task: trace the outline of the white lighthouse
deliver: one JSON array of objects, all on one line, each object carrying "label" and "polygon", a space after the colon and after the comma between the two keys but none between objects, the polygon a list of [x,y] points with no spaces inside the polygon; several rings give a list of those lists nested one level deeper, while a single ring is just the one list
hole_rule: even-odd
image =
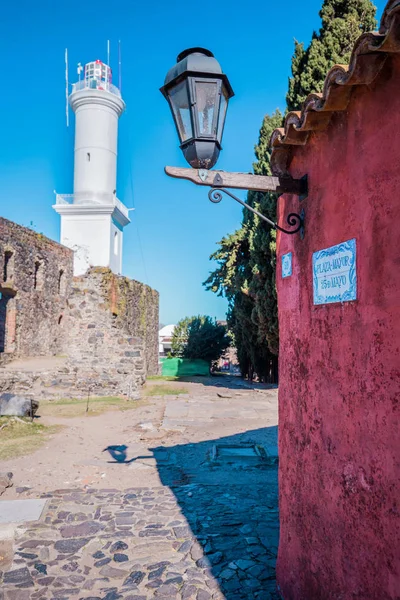
[{"label": "white lighthouse", "polygon": [[123,228],[130,222],[127,207],[117,198],[116,187],[118,120],[125,108],[119,89],[112,84],[110,67],[98,60],[85,65],[83,79],[72,86],[69,102],[75,114],[74,187],[74,193],[66,195],[56,194],[56,203],[53,207],[61,217],[61,243],[75,250],[74,267],[74,275],[81,275],[91,266],[100,266],[109,267],[114,273],[121,273],[122,259]]}]

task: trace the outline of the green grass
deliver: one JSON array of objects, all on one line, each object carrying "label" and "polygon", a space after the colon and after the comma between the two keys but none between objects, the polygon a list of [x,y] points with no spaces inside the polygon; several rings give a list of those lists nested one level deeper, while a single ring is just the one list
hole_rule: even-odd
[{"label": "green grass", "polygon": [[22,419],[19,421],[12,417],[0,417],[0,427],[4,426],[0,431],[0,460],[5,460],[25,455],[35,451],[48,440],[48,436],[59,431],[61,426],[45,426],[35,422],[31,423],[29,419]]},{"label": "green grass", "polygon": [[168,386],[162,385],[153,385],[145,388],[144,392],[146,396],[160,396],[171,395],[188,394],[188,390],[185,388],[176,388]]},{"label": "green grass", "polygon": [[179,381],[180,379],[180,377],[176,376],[166,376],[158,375],[154,375],[152,376],[148,376],[147,379],[149,381]]},{"label": "green grass", "polygon": [[120,397],[90,397],[88,405],[87,398],[71,399],[63,399],[51,401],[41,401],[38,413],[41,416],[66,417],[95,416],[111,410],[130,410],[142,406],[146,402],[140,401],[129,401]]}]

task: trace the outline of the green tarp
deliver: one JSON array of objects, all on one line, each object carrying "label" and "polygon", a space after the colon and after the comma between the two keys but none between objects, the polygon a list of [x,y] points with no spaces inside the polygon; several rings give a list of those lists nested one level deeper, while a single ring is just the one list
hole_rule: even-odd
[{"label": "green tarp", "polygon": [[209,365],[206,361],[198,359],[193,360],[178,358],[165,358],[162,363],[162,376],[172,376],[187,377],[196,375],[205,376],[209,375],[210,369]]}]

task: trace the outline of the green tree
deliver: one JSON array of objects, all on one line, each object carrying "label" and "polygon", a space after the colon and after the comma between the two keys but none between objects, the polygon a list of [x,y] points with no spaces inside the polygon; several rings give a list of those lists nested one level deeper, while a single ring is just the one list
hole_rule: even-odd
[{"label": "green tree", "polygon": [[226,327],[218,323],[209,316],[200,316],[187,317],[179,321],[175,327],[172,339],[172,354],[183,358],[192,359],[201,359],[211,363],[218,360],[224,353],[231,343]]},{"label": "green tree", "polygon": [[[278,342],[278,325],[275,280],[275,271],[276,233],[256,216],[245,208],[241,228],[232,234],[225,237],[218,243],[219,247],[210,258],[218,263],[217,267],[204,283],[207,289],[227,298],[230,306],[227,318],[229,327],[233,334],[242,374],[251,379],[255,371],[261,380],[276,381]],[[253,166],[255,174],[271,175],[268,143],[273,130],[281,125],[283,117],[278,109],[274,114],[264,118],[255,152],[257,161]],[[248,192],[247,202],[252,206],[270,218],[275,220],[277,195],[268,193]]]},{"label": "green tree", "polygon": [[[276,381],[279,336],[275,279],[276,271],[276,233],[255,215],[244,209],[241,229],[224,237],[219,243],[219,248],[209,257],[217,262],[217,266],[204,283],[206,288],[220,295],[225,295],[229,302],[228,325],[233,333],[242,374],[252,379],[253,371],[263,380]],[[370,0],[324,0],[320,13],[322,23],[319,33],[314,33],[310,44],[306,49],[302,43],[296,42],[292,63],[292,77],[289,81],[286,110],[297,110],[309,93],[322,90],[327,71],[336,63],[348,64],[354,43],[361,33],[375,28],[375,8]],[[278,109],[273,115],[265,115],[260,131],[258,143],[255,147],[256,161],[253,166],[254,174],[271,175],[269,142],[273,129],[282,126],[283,116]],[[276,220],[276,210],[277,196],[272,193],[248,192],[247,202],[272,220]]]},{"label": "green tree", "polygon": [[[250,233],[249,240],[250,248],[249,257],[252,276],[249,285],[249,292],[254,301],[252,320],[256,324],[258,333],[258,342],[262,346],[267,343],[268,350],[273,356],[278,356],[279,337],[275,278],[276,262],[276,231],[268,226],[256,215],[249,213],[248,217]],[[271,175],[269,141],[274,129],[282,125],[283,114],[277,109],[273,115],[266,115],[263,121],[255,151],[257,162],[253,164],[254,173],[258,175]],[[269,218],[275,221],[276,217],[277,194],[270,193],[248,192],[248,203]]]},{"label": "green tree", "polygon": [[257,338],[256,325],[250,320],[254,304],[248,293],[248,280],[251,275],[249,264],[249,247],[247,229],[245,223],[239,230],[223,238],[218,244],[219,248],[209,257],[217,263],[217,268],[212,272],[204,283],[206,289],[212,291],[220,296],[224,296],[228,299],[229,307],[227,318],[228,326],[234,338],[234,343],[237,350],[238,359],[242,375],[252,378],[253,368],[252,354],[254,350]]},{"label": "green tree", "polygon": [[320,13],[322,25],[318,33],[314,32],[310,45],[305,49],[303,43],[295,42],[295,50],[292,59],[292,76],[289,80],[289,88],[286,98],[288,111],[299,110],[306,97],[313,92],[321,92],[327,72],[335,64],[348,64],[355,41],[362,33],[373,30],[376,26],[375,14],[377,9],[370,0],[324,0]]}]

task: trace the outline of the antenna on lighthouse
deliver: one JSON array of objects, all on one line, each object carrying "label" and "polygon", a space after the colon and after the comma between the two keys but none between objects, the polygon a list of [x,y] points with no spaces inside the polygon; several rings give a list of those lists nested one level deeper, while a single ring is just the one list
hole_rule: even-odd
[{"label": "antenna on lighthouse", "polygon": [[110,66],[110,40],[107,40],[107,65]]},{"label": "antenna on lighthouse", "polygon": [[68,50],[66,47],[65,52],[65,80],[66,88],[65,92],[66,96],[66,126],[69,127],[69,111],[68,96],[69,89],[68,68]]},{"label": "antenna on lighthouse", "polygon": [[121,64],[121,42],[119,39],[118,44],[118,71],[119,87],[120,92],[122,88],[122,83]]}]

